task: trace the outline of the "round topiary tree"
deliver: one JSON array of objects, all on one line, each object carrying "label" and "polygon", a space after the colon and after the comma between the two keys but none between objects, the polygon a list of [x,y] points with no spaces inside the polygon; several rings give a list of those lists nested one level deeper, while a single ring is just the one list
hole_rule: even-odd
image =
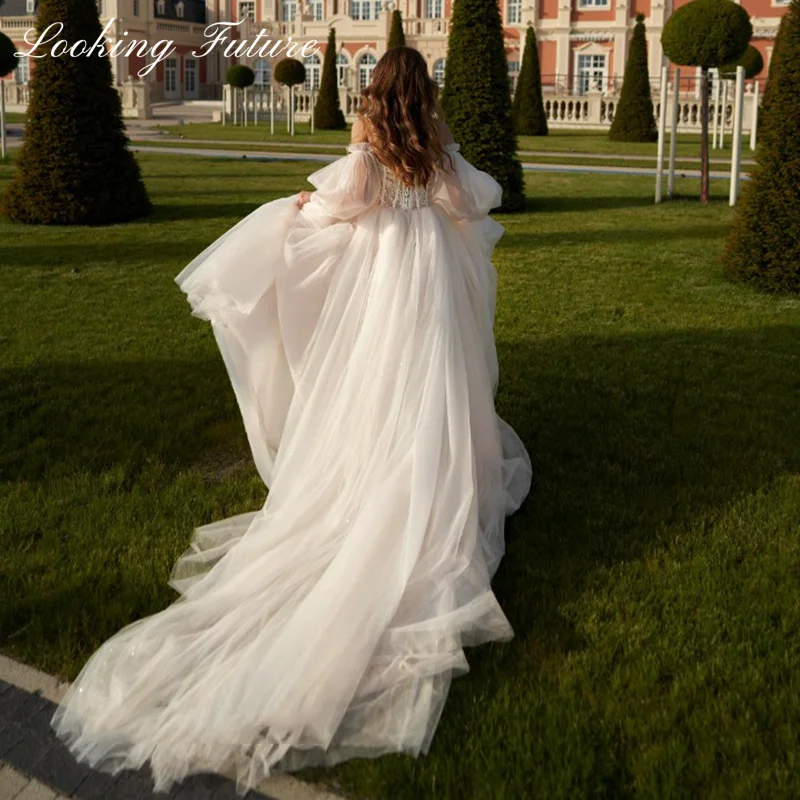
[{"label": "round topiary tree", "polygon": [[544,136],[548,134],[548,127],[542,94],[540,66],[537,43],[534,28],[530,23],[527,30],[522,62],[513,101],[513,119],[515,131],[518,135]]},{"label": "round topiary tree", "polygon": [[720,67],[719,72],[723,74],[731,73],[735,74],[738,66],[743,66],[745,69],[745,78],[750,79],[759,74],[763,69],[764,65],[763,58],[759,50],[750,44],[744,54],[736,61]]},{"label": "round topiary tree", "polygon": [[386,50],[406,45],[401,13],[399,10],[394,10],[392,13],[390,33]]},{"label": "round topiary tree", "polygon": [[306,76],[306,71],[304,65],[299,60],[292,58],[284,58],[276,66],[274,76],[276,82],[289,88],[289,102],[287,118],[288,129],[291,135],[294,135],[294,86],[304,83]]},{"label": "round topiary tree", "polygon": [[[16,46],[6,35],[0,32],[0,79],[14,71],[17,66]],[[0,157],[6,159],[5,118],[5,104],[2,84],[0,86]],[[0,5],[2,5],[2,0],[0,0]]]},{"label": "round topiary tree", "polygon": [[328,40],[324,56],[318,96],[314,109],[314,123],[316,129],[326,129],[341,130],[347,127],[340,104],[337,73],[335,28],[329,31]]},{"label": "round topiary tree", "polygon": [[[255,73],[251,68],[245,65],[237,64],[228,68],[225,81],[233,90],[233,102],[236,107],[241,106],[242,110],[242,118],[246,117],[247,111],[245,103],[243,101],[244,90],[255,83]],[[238,119],[234,109],[234,122]]]},{"label": "round topiary tree", "polygon": [[[24,139],[17,158],[17,170],[4,198],[4,213],[15,221],[37,224],[105,224],[122,222],[143,216],[151,211],[151,205],[134,155],[127,147],[128,141],[123,122],[120,95],[113,85],[109,58],[94,51],[92,55],[54,57],[48,48],[38,60],[30,82],[31,92]],[[39,36],[49,26],[60,21],[63,25],[58,38],[66,41],[69,47],[78,42],[95,42],[102,34],[95,0],[41,0],[36,25]]]},{"label": "round topiary tree", "polygon": [[634,142],[649,142],[656,141],[658,136],[651,93],[647,56],[647,48],[644,15],[637,13],[624,74],[623,85],[608,138],[613,141]]},{"label": "round topiary tree", "polygon": [[736,208],[732,229],[722,255],[723,267],[732,280],[750,282],[768,291],[800,293],[800,0],[793,0],[781,23],[771,62],[769,79],[762,103],[759,144],[755,156],[757,164],[743,190]]},{"label": "round topiary tree", "polygon": [[504,46],[499,4],[485,0],[454,0],[448,44],[445,84],[442,94],[442,102],[448,123],[466,158],[477,167],[493,176],[503,188],[502,204],[498,210],[517,211],[524,207],[524,187],[522,169],[516,155],[516,139],[513,128],[508,68]]},{"label": "round topiary tree", "polygon": [[708,72],[710,68],[718,67],[736,60],[744,54],[752,35],[752,26],[747,11],[732,0],[694,0],[678,9],[668,18],[660,39],[665,53],[674,64],[701,67],[701,202],[708,203],[709,193],[708,132],[709,108],[709,91]]}]

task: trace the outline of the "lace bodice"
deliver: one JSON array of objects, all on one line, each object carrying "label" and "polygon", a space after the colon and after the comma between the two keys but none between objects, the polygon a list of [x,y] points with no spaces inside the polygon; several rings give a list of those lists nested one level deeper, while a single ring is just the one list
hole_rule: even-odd
[{"label": "lace bodice", "polygon": [[[379,200],[380,206],[407,211],[411,211],[430,206],[435,181],[432,177],[425,186],[408,186],[398,179],[388,167],[381,165],[381,186]],[[348,151],[359,150],[371,152],[371,146],[365,142],[353,143],[348,146]],[[451,144],[444,147],[451,152],[455,152],[459,148],[458,144]]]}]

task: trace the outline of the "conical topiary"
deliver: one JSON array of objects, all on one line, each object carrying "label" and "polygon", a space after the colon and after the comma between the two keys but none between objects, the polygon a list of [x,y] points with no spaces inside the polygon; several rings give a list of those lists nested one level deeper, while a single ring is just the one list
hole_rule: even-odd
[{"label": "conical topiary", "polygon": [[781,23],[760,115],[760,138],[755,157],[757,164],[743,190],[737,205],[732,228],[722,256],[723,267],[733,280],[752,282],[765,290],[800,293],[800,0],[793,0]]},{"label": "conical topiary", "polygon": [[533,26],[529,25],[527,30],[522,62],[513,101],[513,117],[515,130],[518,135],[544,136],[548,134],[548,126],[544,106],[542,94],[540,66],[537,43]]},{"label": "conical topiary", "polygon": [[647,47],[643,14],[637,14],[624,74],[623,84],[619,100],[609,134],[609,139],[614,141],[635,142],[651,142],[656,140],[658,136],[651,93],[647,56]]},{"label": "conical topiary", "polygon": [[[152,208],[134,155],[128,150],[119,93],[113,86],[108,54],[72,56],[68,53],[55,57],[47,49],[38,60],[31,78],[31,92],[24,140],[17,159],[18,168],[4,198],[3,208],[6,215],[16,221],[38,224],[102,224],[122,222],[146,215]],[[39,35],[49,26],[59,22],[64,25],[58,37],[70,46],[82,40],[92,44],[102,35],[95,0],[41,0],[36,26]]]},{"label": "conical topiary", "polygon": [[401,12],[395,9],[392,13],[390,33],[387,46],[387,50],[397,47],[405,46],[405,37],[402,22]]},{"label": "conical topiary", "polygon": [[513,129],[508,68],[505,54],[499,4],[485,0],[454,0],[448,44],[447,65],[442,101],[449,126],[465,157],[480,169],[492,175],[504,188],[500,211],[519,211],[525,203],[522,168],[516,156],[516,139]]},{"label": "conical topiary", "polygon": [[335,29],[332,28],[329,32],[327,44],[324,56],[319,90],[314,110],[314,124],[316,129],[346,129],[346,123],[340,105],[337,74]]}]

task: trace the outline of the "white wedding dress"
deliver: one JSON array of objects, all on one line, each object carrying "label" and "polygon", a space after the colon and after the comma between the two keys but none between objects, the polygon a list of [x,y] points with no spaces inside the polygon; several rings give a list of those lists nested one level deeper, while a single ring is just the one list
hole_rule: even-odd
[{"label": "white wedding dress", "polygon": [[427,753],[453,677],[469,670],[462,647],[514,636],[489,584],[504,552],[504,517],[517,509],[529,491],[532,465],[523,443],[494,410],[498,371],[493,333],[496,273],[489,258],[504,228],[486,215],[502,200],[500,186],[448,145],[456,171],[439,170],[426,187],[407,189],[382,166],[367,144],[353,144],[346,155],[310,176],[316,192],[300,212],[293,196],[263,204],[208,247],[175,278],[197,316],[210,321],[236,394],[257,469],[270,490],[264,508],[198,527],[169,582],[181,595],[169,608],[125,626],[92,655],[58,707],[51,723],[77,759],[109,773],[150,763],[158,792],[194,772],[232,772],[241,794],[272,773],[392,752]]}]

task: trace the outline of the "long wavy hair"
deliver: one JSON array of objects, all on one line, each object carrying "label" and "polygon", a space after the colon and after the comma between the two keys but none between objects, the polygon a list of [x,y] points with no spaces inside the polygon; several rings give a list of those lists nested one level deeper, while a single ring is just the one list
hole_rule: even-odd
[{"label": "long wavy hair", "polygon": [[406,185],[425,185],[438,166],[453,168],[453,158],[444,149],[441,141],[439,124],[444,117],[438,98],[439,86],[429,75],[424,58],[416,49],[404,46],[389,49],[378,62],[373,72],[371,84],[363,90],[358,114],[364,122],[366,136],[380,162],[387,166]]}]

